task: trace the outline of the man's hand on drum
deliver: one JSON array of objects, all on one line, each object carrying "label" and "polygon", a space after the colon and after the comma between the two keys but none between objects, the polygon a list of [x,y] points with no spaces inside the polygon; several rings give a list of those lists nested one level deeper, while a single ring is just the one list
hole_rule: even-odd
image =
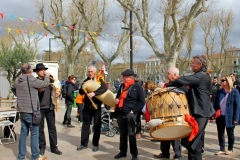
[{"label": "man's hand on drum", "polygon": [[93,98],[91,97],[95,96],[95,93],[93,92],[91,92],[87,94],[88,98]]},{"label": "man's hand on drum", "polygon": [[119,103],[119,99],[117,99],[119,98],[115,99],[115,103],[118,104]]}]

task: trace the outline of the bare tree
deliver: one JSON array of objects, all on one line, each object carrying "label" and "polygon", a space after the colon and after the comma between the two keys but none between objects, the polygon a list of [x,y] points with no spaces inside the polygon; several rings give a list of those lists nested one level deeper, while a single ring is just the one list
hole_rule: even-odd
[{"label": "bare tree", "polygon": [[[105,6],[107,1],[105,0],[100,0],[102,1],[96,0],[87,1],[81,0],[83,1],[74,1],[75,5],[76,5],[79,12],[83,17],[84,21],[86,24],[86,30],[90,31],[95,30],[97,33],[102,31],[104,26],[107,22],[105,10],[106,10]],[[127,32],[125,29],[123,35],[118,37],[115,51],[114,52],[113,47],[109,47],[111,51],[111,54],[109,55],[104,54],[101,47],[100,46],[96,34],[92,33],[93,32],[88,32],[88,34],[91,38],[91,42],[92,42],[98,54],[102,59],[109,67],[107,67],[107,70],[109,74],[107,78],[108,82],[111,78],[111,73],[110,66],[113,60],[115,60],[120,53],[121,50],[123,46],[127,41],[129,38],[129,36],[127,36]],[[122,21],[122,22],[126,22],[127,18],[127,11],[128,10],[124,9],[124,15]],[[96,10],[95,14],[91,13],[92,14],[88,13],[88,9],[94,12]],[[97,7],[94,5],[101,6],[103,7]],[[136,31],[135,29],[134,32]]]},{"label": "bare tree", "polygon": [[201,16],[199,24],[204,32],[204,42],[205,52],[210,63],[213,71],[219,77],[222,73],[226,64],[226,58],[227,54],[226,51],[228,44],[228,38],[229,32],[231,28],[233,25],[233,14],[231,10],[227,12],[223,10],[219,12],[210,12],[207,14]]},{"label": "bare tree", "polygon": [[[86,39],[86,23],[84,22],[83,15],[80,14],[77,9],[75,3],[72,3],[66,0],[51,0],[47,1],[43,0],[35,0],[36,2],[36,7],[38,8],[42,23],[43,26],[46,31],[51,34],[56,38],[60,39],[62,43],[64,46],[64,50],[67,57],[68,66],[67,69],[67,75],[73,74],[74,72],[74,64],[78,62],[75,60],[77,60],[81,52],[82,51],[86,48],[89,42],[91,42]],[[94,10],[88,10],[89,14],[94,11],[95,14]]]},{"label": "bare tree", "polygon": [[195,40],[194,35],[194,34],[196,27],[196,23],[194,20],[191,24],[190,28],[188,33],[187,33],[185,46],[186,50],[186,52],[185,53],[181,53],[178,57],[177,64],[178,69],[179,67],[180,75],[184,75],[186,72],[188,68],[190,63],[190,59],[191,55]]},{"label": "bare tree", "polygon": [[[152,48],[155,54],[166,64],[166,68],[176,65],[176,61],[178,57],[182,50],[183,44],[188,33],[191,25],[192,21],[202,13],[207,11],[206,0],[183,1],[177,0],[171,0],[173,1],[165,0],[158,1],[148,0],[141,0],[141,2],[133,0],[117,0],[121,5],[121,6],[130,10],[134,13],[137,18],[139,26],[140,26],[142,35],[146,40]],[[158,3],[158,9],[163,15],[164,22],[163,22],[164,52],[161,51],[159,46],[153,36],[153,33],[150,32],[150,23],[149,16],[150,12],[149,7],[150,4],[155,4]],[[141,5],[141,10],[138,9]],[[154,18],[157,18],[156,14]],[[162,16],[157,16],[160,17]]]}]

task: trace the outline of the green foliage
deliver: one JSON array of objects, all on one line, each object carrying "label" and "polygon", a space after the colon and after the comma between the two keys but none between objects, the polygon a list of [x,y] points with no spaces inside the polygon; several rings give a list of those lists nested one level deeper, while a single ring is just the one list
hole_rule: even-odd
[{"label": "green foliage", "polygon": [[6,43],[2,42],[0,42],[0,68],[1,66],[3,70],[7,72],[7,78],[10,84],[21,74],[20,69],[23,63],[27,63],[28,61],[33,59],[35,55],[32,51],[30,51],[23,45],[7,45]]}]

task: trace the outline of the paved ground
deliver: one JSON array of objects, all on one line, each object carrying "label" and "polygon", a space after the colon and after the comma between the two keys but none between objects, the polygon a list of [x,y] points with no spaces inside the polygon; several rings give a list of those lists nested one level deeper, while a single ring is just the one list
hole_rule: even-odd
[{"label": "paved ground", "polygon": [[[90,135],[90,141],[88,146],[89,148],[82,151],[76,151],[77,146],[80,144],[80,137],[81,125],[77,122],[76,115],[76,107],[72,111],[72,124],[76,126],[75,128],[69,128],[62,126],[63,115],[65,111],[64,102],[60,100],[59,109],[56,113],[56,124],[58,135],[58,144],[59,148],[63,153],[63,155],[55,155],[50,152],[49,144],[47,141],[47,148],[45,154],[49,160],[56,160],[54,159],[63,160],[85,159],[88,160],[108,160],[115,159],[112,157],[119,152],[118,148],[119,142],[119,135],[117,134],[113,137],[109,137],[104,134],[101,135],[100,141],[99,152],[92,152],[92,147],[91,143],[92,135]],[[240,159],[240,126],[237,126],[235,130],[236,139],[233,154],[228,156],[224,155],[220,156],[215,156],[214,152],[219,149],[218,144],[216,133],[216,125],[213,123],[209,123],[206,130],[205,145],[205,154],[203,159],[208,160],[221,160]],[[151,142],[150,139],[149,134],[145,132],[142,136],[142,138],[137,140],[138,143],[139,157],[140,160],[150,160],[154,159],[152,154],[156,154],[160,153],[159,148],[159,142]],[[16,160],[18,152],[18,140],[15,144],[10,144],[0,145],[0,160]],[[15,131],[17,135],[17,140],[19,139],[20,125],[19,120],[16,124]],[[30,157],[30,142],[28,138],[27,148],[28,152],[26,157]],[[123,158],[120,160],[130,160],[131,156],[129,152],[127,158]],[[187,155],[183,153],[183,160],[188,160]],[[47,137],[48,137],[47,128],[45,131]],[[171,152],[173,156],[173,152],[171,148]]]}]

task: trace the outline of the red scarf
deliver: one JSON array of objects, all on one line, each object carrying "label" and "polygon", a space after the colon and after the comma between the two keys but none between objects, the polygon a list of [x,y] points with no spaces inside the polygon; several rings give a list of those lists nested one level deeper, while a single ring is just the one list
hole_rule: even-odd
[{"label": "red scarf", "polygon": [[128,90],[129,89],[131,85],[135,83],[135,79],[132,78],[129,82],[124,82],[124,87],[125,85],[124,89],[123,89],[121,94],[119,98],[118,108],[122,108],[123,106],[124,100],[125,100],[127,96]]}]

